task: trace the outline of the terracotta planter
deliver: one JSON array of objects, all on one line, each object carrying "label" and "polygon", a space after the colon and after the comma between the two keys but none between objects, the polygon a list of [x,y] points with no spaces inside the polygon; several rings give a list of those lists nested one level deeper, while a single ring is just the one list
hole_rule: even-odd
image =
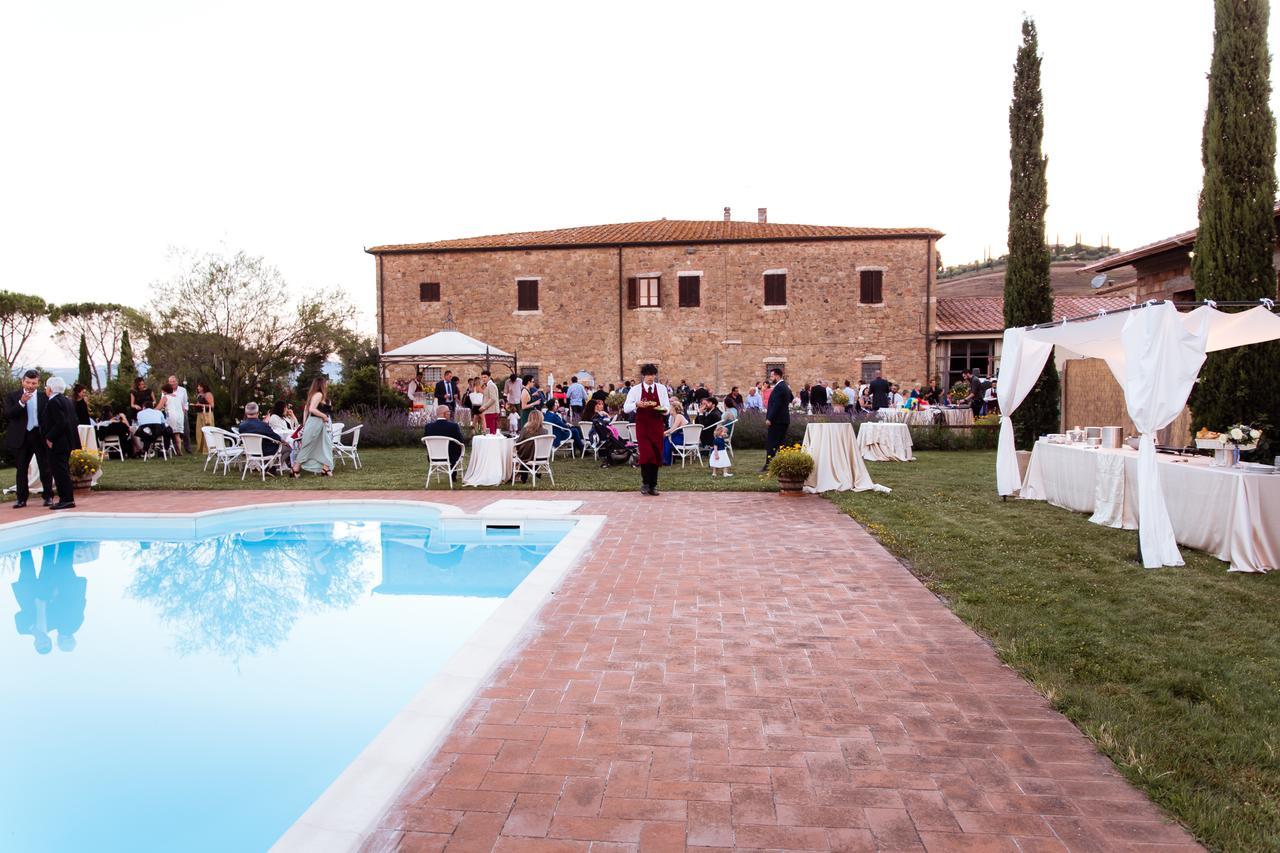
[{"label": "terracotta planter", "polygon": [[73,477],[72,482],[73,488],[77,491],[87,491],[92,487],[93,477],[91,474],[90,476],[81,478]]},{"label": "terracotta planter", "polygon": [[805,494],[803,490],[804,479],[778,477],[780,493],[786,496],[800,496]]}]

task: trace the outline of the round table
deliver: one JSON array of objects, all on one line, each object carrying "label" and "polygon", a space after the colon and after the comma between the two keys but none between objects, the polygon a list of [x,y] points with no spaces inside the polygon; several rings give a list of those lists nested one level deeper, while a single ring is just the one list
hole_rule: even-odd
[{"label": "round table", "polygon": [[872,480],[861,458],[856,451],[857,444],[852,424],[846,422],[810,423],[806,426],[802,447],[814,459],[814,467],[804,485],[805,492],[846,491],[862,491],[866,490],[889,491],[886,487],[877,486]]},{"label": "round table", "polygon": [[858,451],[863,459],[874,461],[913,461],[912,442],[909,427],[904,423],[886,423],[866,422],[860,425],[857,438]]},{"label": "round table", "polygon": [[513,471],[512,457],[515,439],[500,435],[477,435],[471,439],[471,450],[467,468],[462,480],[464,486],[487,486],[498,485],[511,480]]},{"label": "round table", "polygon": [[972,409],[967,406],[962,407],[940,407],[943,413],[947,423],[950,426],[973,426],[974,420]]}]

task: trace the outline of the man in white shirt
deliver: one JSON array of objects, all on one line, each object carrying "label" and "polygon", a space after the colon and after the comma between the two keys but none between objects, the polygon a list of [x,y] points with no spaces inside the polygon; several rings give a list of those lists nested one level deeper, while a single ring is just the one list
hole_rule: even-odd
[{"label": "man in white shirt", "polygon": [[642,381],[629,389],[623,408],[625,413],[635,415],[635,433],[642,479],[641,495],[658,496],[657,477],[662,458],[666,418],[670,406],[668,392],[664,384],[657,382],[657,367],[652,364],[646,364],[641,368]]},{"label": "man in white shirt", "polygon": [[164,397],[161,395],[154,406],[140,410],[137,419],[138,429],[134,437],[139,454],[143,453],[157,440],[172,443],[173,439],[173,431],[169,426],[162,410]]},{"label": "man in white shirt", "polygon": [[576,375],[571,378],[570,384],[566,390],[566,401],[570,409],[571,415],[571,422],[576,423],[581,415],[586,401],[587,393],[584,385],[580,383]]}]

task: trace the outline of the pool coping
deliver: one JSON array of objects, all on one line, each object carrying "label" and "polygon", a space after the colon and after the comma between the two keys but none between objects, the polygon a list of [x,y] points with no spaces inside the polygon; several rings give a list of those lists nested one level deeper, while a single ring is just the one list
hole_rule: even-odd
[{"label": "pool coping", "polygon": [[441,520],[481,519],[487,523],[542,521],[574,523],[567,533],[451,657],[269,849],[280,852],[356,851],[414,774],[432,756],[468,703],[531,629],[531,621],[606,522],[606,516],[537,512],[532,509],[469,513],[453,505],[425,501],[369,497],[255,503],[190,512],[81,512],[24,519],[0,524],[0,534],[26,527],[73,532],[78,522],[92,518],[144,518],[191,519],[194,533],[201,519],[245,513],[256,508],[282,509],[353,504],[397,505],[437,511]]}]

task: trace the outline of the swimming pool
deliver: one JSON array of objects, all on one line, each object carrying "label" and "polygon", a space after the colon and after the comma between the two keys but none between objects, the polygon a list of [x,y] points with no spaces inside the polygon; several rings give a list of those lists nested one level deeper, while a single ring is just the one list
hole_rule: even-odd
[{"label": "swimming pool", "polygon": [[420,506],[403,507],[329,503],[177,517],[81,518],[76,524],[11,526],[0,534],[0,592],[14,618],[0,623],[0,740],[8,771],[0,776],[0,850],[259,850],[268,848],[413,703],[431,702],[432,691],[421,691],[453,658],[475,656],[468,643],[575,526],[570,520],[445,518]]}]

